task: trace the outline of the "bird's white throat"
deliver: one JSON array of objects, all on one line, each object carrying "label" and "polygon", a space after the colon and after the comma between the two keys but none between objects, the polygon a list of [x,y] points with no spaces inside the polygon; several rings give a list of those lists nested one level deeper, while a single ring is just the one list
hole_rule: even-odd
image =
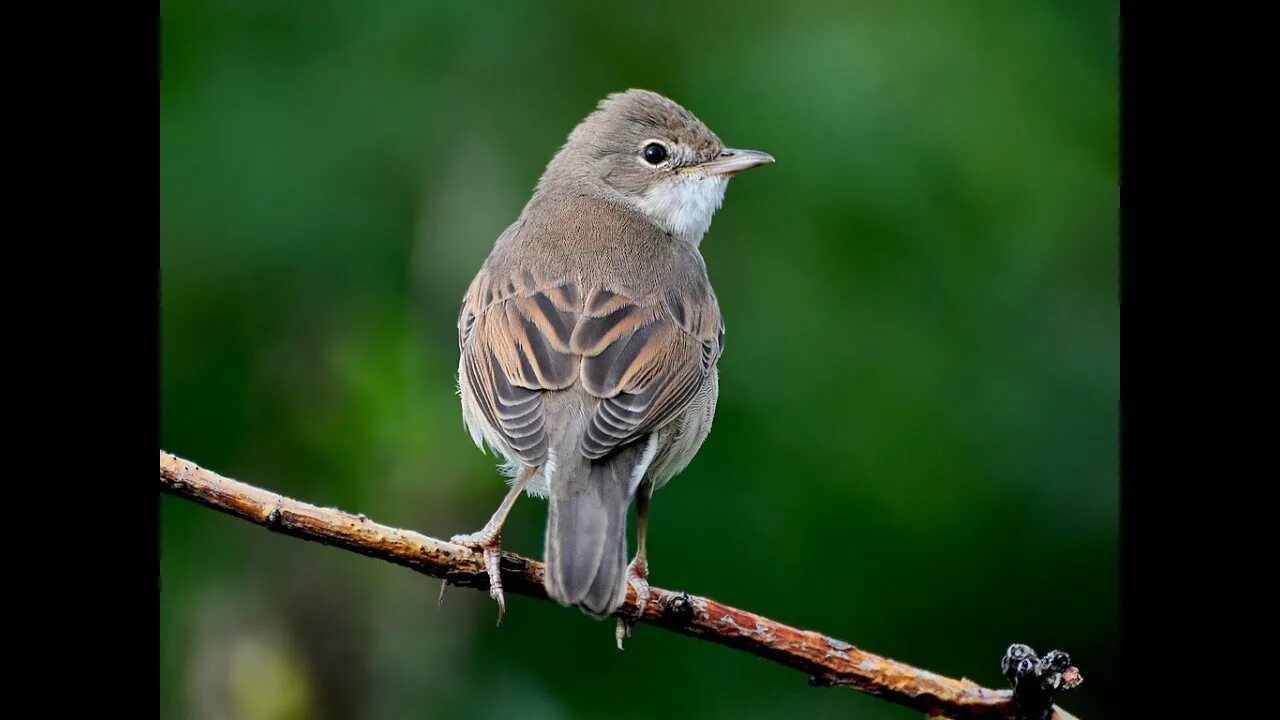
[{"label": "bird's white throat", "polygon": [[714,214],[721,206],[729,178],[725,176],[709,175],[693,172],[679,175],[671,181],[658,184],[647,192],[636,204],[642,212],[665,230],[697,247],[710,225]]}]

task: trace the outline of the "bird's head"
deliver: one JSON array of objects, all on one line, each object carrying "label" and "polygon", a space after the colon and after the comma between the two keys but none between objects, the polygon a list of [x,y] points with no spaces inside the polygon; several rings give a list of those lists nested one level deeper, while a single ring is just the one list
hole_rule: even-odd
[{"label": "bird's head", "polygon": [[652,91],[632,90],[607,96],[592,113],[577,126],[549,166],[538,186],[542,189],[564,186],[599,194],[631,205],[663,230],[696,246],[701,241],[722,201],[731,175],[775,161],[773,157],[761,151],[726,148],[717,136],[693,114],[675,102]]}]

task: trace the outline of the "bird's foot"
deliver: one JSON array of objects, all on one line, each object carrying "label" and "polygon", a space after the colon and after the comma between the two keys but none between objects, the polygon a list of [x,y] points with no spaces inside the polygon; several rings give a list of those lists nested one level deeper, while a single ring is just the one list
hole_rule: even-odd
[{"label": "bird's foot", "polygon": [[627,583],[636,590],[636,612],[634,618],[618,618],[615,636],[618,649],[622,651],[624,639],[629,638],[635,623],[644,613],[649,602],[650,588],[647,578],[648,572],[647,562],[637,557],[628,567],[627,574]]},{"label": "bird's foot", "polygon": [[[502,586],[500,567],[501,554],[500,535],[498,531],[486,528],[477,532],[453,536],[449,542],[482,552],[489,581],[489,595],[498,604],[498,613],[497,624],[500,625],[505,614],[505,598]],[[442,602],[448,584],[445,580],[440,591],[439,601]]]}]

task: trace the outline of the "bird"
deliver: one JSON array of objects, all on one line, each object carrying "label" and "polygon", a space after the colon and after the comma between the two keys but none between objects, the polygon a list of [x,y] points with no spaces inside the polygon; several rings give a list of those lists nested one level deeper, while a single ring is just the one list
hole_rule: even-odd
[{"label": "bird", "polygon": [[[571,132],[545,169],[520,216],[501,233],[464,295],[457,325],[460,356],[457,379],[464,424],[476,446],[497,453],[510,490],[482,529],[450,540],[483,555],[500,624],[506,609],[499,568],[502,526],[521,493],[548,500],[544,548],[546,593],[551,599],[601,620],[624,604],[629,584],[636,590],[638,612],[631,618],[619,618],[615,633],[619,649],[648,604],[647,516],[653,493],[686,468],[710,433],[718,395],[718,362],[725,347],[725,327],[699,246],[734,174],[775,162],[767,152],[728,148],[702,121],[676,102],[651,90],[632,89],[607,95]],[[637,551],[627,563],[627,513],[633,501],[636,507]]]}]

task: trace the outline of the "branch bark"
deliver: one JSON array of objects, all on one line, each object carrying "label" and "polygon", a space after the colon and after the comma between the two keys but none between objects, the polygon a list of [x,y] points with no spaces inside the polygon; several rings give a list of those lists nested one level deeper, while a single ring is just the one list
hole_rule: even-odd
[{"label": "branch bark", "polygon": [[[702,597],[651,587],[651,600],[640,622],[744,651],[805,673],[814,685],[851,687],[937,718],[956,720],[1021,720],[1011,691],[985,688],[965,679],[956,680],[867,652],[816,632],[803,630]],[[345,549],[413,569],[457,586],[488,589],[488,579],[480,553],[412,531],[394,528],[336,509],[318,507],[220,476],[171,454],[160,451],[160,490],[288,535]],[[545,600],[542,563],[504,551],[501,564],[505,591]],[[634,591],[630,590],[619,615],[635,617]],[[1073,716],[1055,706],[1051,720],[1076,720]]]}]

